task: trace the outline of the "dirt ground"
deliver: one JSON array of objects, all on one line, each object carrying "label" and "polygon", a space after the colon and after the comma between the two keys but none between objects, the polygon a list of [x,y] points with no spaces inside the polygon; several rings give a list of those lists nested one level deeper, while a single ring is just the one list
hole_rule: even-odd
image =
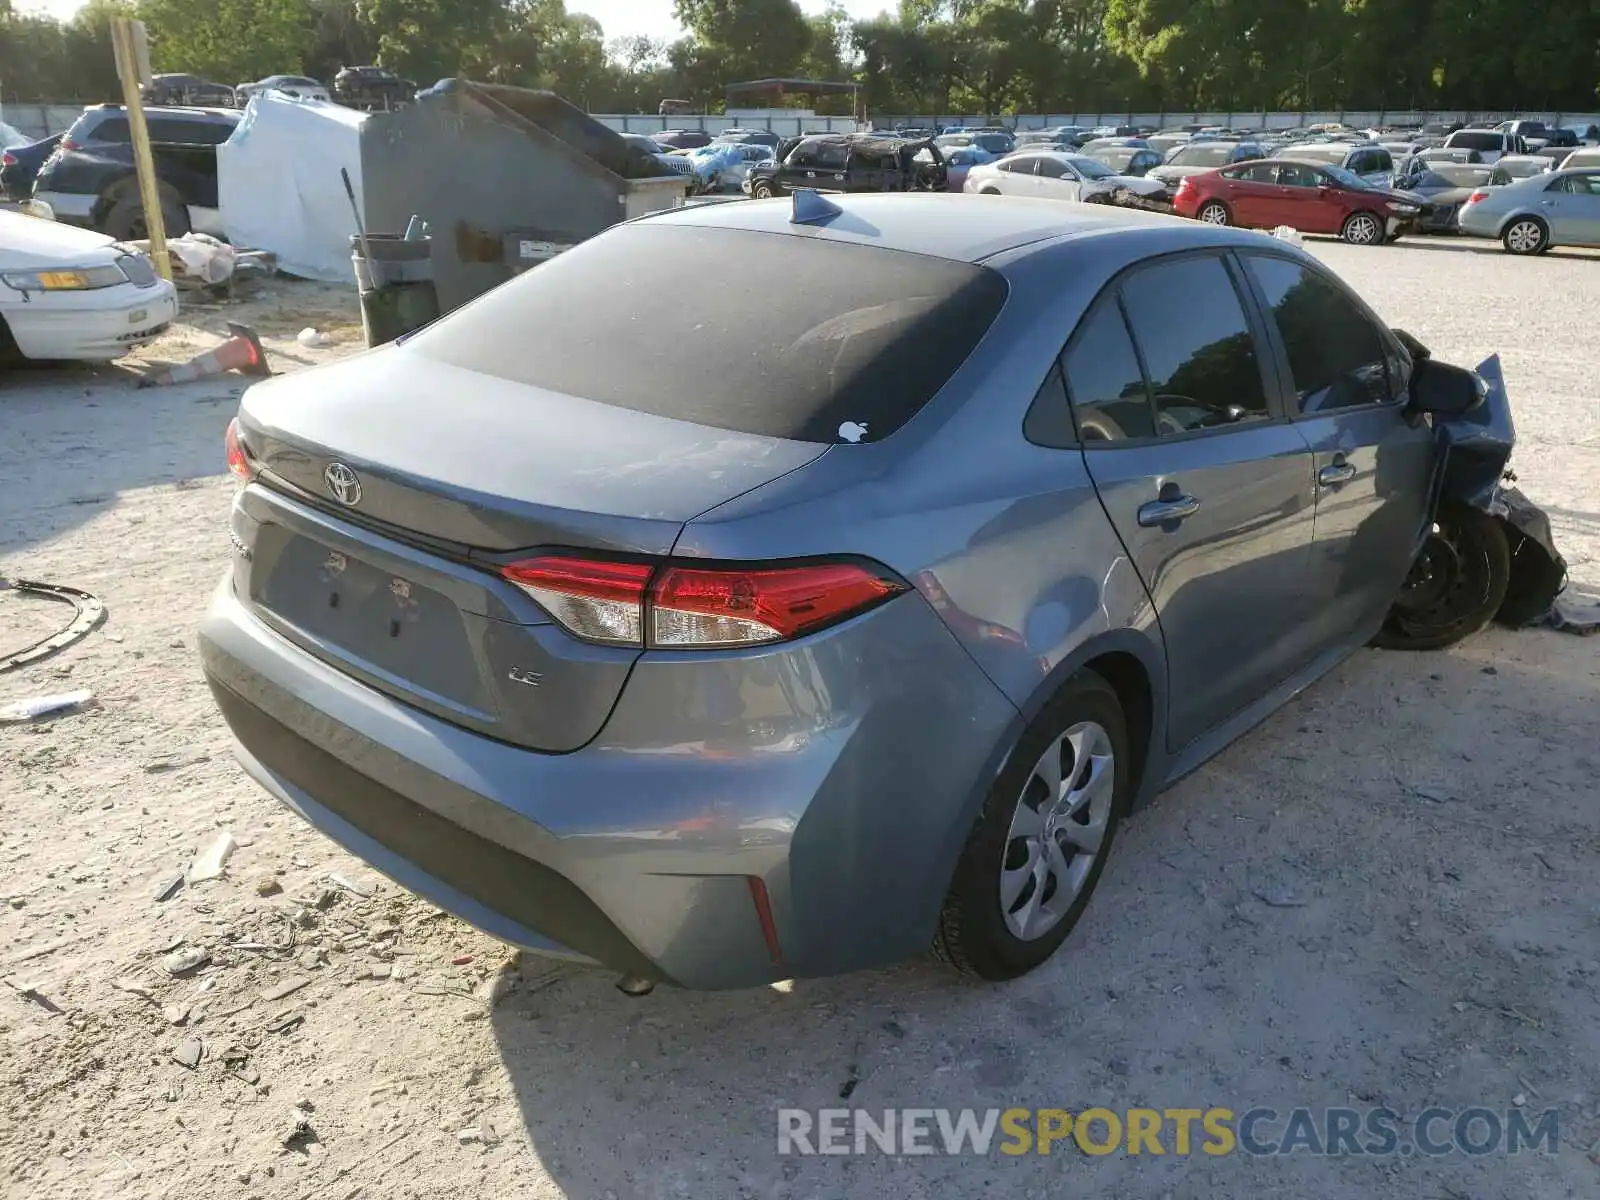
[{"label": "dirt ground", "polygon": [[[1600,639],[1494,629],[1439,655],[1363,652],[1129,823],[1086,919],[1052,965],[1008,987],[966,984],[930,963],[740,994],[620,996],[607,973],[516,962],[513,952],[388,884],[270,800],[237,769],[197,666],[193,629],[229,554],[221,441],[240,380],[136,392],[129,367],[28,372],[0,380],[0,574],[82,586],[105,599],[109,619],[85,641],[48,662],[0,677],[0,701],[85,687],[95,703],[49,720],[0,727],[0,988],[0,1177],[6,1197],[397,1197],[920,1197],[1110,1195],[1130,1200],[1305,1195],[1331,1200],[1592,1197],[1600,1193],[1600,703]],[[1524,489],[1551,512],[1577,590],[1600,594],[1600,416],[1592,354],[1600,321],[1600,260],[1572,252],[1512,261],[1492,247],[1437,242],[1367,250],[1320,242],[1311,248],[1443,358],[1470,363],[1501,350],[1521,436],[1516,462]],[[1562,1148],[1518,1157],[1086,1156],[1062,1145],[1048,1158],[779,1157],[776,1109],[840,1106],[869,1107],[1390,1107],[1407,1119],[1429,1106],[1558,1109]],[[278,369],[300,367],[360,343],[347,295],[274,283],[247,305],[215,305],[144,357],[182,360],[228,319],[256,320]],[[0,649],[50,629],[65,609],[0,591]],[[224,830],[239,842],[222,877],[156,895]],[[309,352],[292,339],[304,324],[333,330],[337,346]]]}]

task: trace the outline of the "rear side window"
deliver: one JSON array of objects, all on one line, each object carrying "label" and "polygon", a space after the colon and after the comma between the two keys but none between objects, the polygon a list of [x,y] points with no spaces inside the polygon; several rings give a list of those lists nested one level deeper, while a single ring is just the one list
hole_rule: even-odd
[{"label": "rear side window", "polygon": [[[619,226],[566,252],[425,329],[408,342],[418,353],[480,373],[632,410],[745,433],[824,443],[838,442],[845,422],[867,426],[866,442],[885,438],[921,410],[972,352],[997,317],[1008,290],[1000,274],[975,264],[794,235],[646,222]],[[739,262],[715,287],[692,286],[709,262]]]},{"label": "rear side window", "polygon": [[234,128],[232,123],[195,121],[169,118],[153,118],[148,121],[150,138],[154,142],[169,144],[218,145],[227,141]]},{"label": "rear side window", "polygon": [[1447,146],[1451,148],[1466,148],[1476,150],[1501,150],[1504,146],[1504,134],[1490,132],[1458,131],[1447,138]]},{"label": "rear side window", "polygon": [[87,143],[99,142],[106,143],[128,143],[132,139],[127,119],[120,117],[112,117],[88,125],[86,134],[70,139]]},{"label": "rear side window", "polygon": [[1266,419],[1269,415],[1259,359],[1240,298],[1221,259],[1207,256],[1160,263],[1138,271],[1123,284],[1123,298],[1132,332],[1143,357],[1155,405],[1158,433],[1172,435]]},{"label": "rear side window", "polygon": [[1318,413],[1365,405],[1384,404],[1391,399],[1385,363],[1385,347],[1374,324],[1338,287],[1324,277],[1293,262],[1275,257],[1247,256],[1248,269],[1261,290],[1286,349],[1301,412]]},{"label": "rear side window", "polygon": [[1155,426],[1145,382],[1119,303],[1113,296],[1100,303],[1084,323],[1063,358],[1072,410],[1080,441],[1086,446],[1096,443],[1155,436]]}]

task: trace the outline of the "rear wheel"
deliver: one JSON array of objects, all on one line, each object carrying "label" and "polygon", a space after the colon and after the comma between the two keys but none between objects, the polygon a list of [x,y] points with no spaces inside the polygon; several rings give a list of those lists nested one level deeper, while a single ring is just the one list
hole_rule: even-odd
[{"label": "rear wheel", "polygon": [[1001,194],[998,189],[990,187],[981,188],[979,193],[980,195],[997,196]]},{"label": "rear wheel", "polygon": [[1123,713],[1115,691],[1098,675],[1088,671],[1072,678],[1029,726],[989,794],[968,839],[950,886],[934,945],[934,953],[963,972],[994,982],[1019,977],[1046,961],[1064,941],[1085,910],[1105,864],[1126,803],[1131,776],[1130,750]]},{"label": "rear wheel", "polygon": [[[150,236],[143,204],[138,195],[124,195],[108,211],[102,225],[103,232],[117,241],[142,240]],[[190,224],[186,207],[173,196],[164,194],[160,199],[165,234],[170,238],[180,237],[190,232]]]},{"label": "rear wheel", "polygon": [[1341,236],[1346,242],[1356,245],[1377,245],[1385,243],[1385,236],[1383,224],[1377,216],[1368,212],[1357,212],[1347,217],[1341,229]]},{"label": "rear wheel", "polygon": [[1510,551],[1505,528],[1497,518],[1463,504],[1443,505],[1432,532],[1419,553],[1374,643],[1387,649],[1432,650],[1450,645],[1486,627],[1503,605],[1510,581]]},{"label": "rear wheel", "polygon": [[766,180],[758,180],[752,186],[752,196],[757,199],[769,199],[775,197],[775,192],[770,182]]},{"label": "rear wheel", "polygon": [[1219,201],[1211,201],[1202,206],[1197,215],[1197,219],[1204,223],[1219,225],[1229,225],[1231,221],[1231,215],[1226,205]]},{"label": "rear wheel", "polygon": [[1549,248],[1549,230],[1542,221],[1533,217],[1519,217],[1512,222],[1503,233],[1502,240],[1506,251],[1515,255],[1530,255],[1542,253]]}]

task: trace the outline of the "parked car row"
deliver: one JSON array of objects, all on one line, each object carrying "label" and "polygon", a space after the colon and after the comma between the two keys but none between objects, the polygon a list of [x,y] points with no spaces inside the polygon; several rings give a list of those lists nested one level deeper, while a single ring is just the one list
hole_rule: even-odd
[{"label": "parked car row", "polygon": [[188,73],[167,73],[154,76],[141,90],[143,100],[148,104],[167,107],[223,107],[242,108],[254,94],[269,90],[325,102],[336,101],[347,106],[367,109],[390,108],[413,99],[418,87],[415,81],[403,79],[387,69],[375,66],[342,67],[335,77],[332,88],[311,77],[291,74],[274,74],[253,82],[242,82],[231,87]]}]

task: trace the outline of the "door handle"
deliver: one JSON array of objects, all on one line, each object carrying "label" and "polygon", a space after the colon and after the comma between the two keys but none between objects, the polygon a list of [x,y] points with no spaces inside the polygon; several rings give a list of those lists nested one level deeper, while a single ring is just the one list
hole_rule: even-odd
[{"label": "door handle", "polygon": [[1186,494],[1179,495],[1147,502],[1138,509],[1137,518],[1139,525],[1145,527],[1155,527],[1184,520],[1198,512],[1200,507],[1200,500]]},{"label": "door handle", "polygon": [[1335,462],[1320,469],[1317,476],[1319,485],[1326,487],[1336,486],[1347,482],[1354,478],[1357,473],[1356,467],[1346,462]]},{"label": "door handle", "polygon": [[1555,206],[1555,201],[1549,199],[1540,201],[1541,206],[1550,207]]}]

